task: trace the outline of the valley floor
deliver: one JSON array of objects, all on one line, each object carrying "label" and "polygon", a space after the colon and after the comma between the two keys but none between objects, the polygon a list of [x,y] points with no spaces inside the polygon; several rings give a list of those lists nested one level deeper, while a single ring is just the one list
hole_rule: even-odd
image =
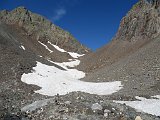
[{"label": "valley floor", "polygon": [[[75,66],[80,64],[79,58],[81,55],[65,51],[57,46],[52,46],[52,48],[64,54],[71,54],[72,59],[67,60],[70,62],[56,62],[48,57],[44,57],[40,54],[35,54],[29,51],[25,45],[20,45],[16,42],[15,46],[11,44],[13,35],[11,35],[12,31],[7,34],[3,34],[3,30],[1,30],[0,43],[0,57],[1,55],[0,64],[1,68],[0,71],[1,82],[0,87],[0,115],[1,119],[10,120],[68,120],[121,120],[140,120],[140,116],[144,120],[160,120],[160,100],[159,96],[160,90],[160,55],[159,38],[154,39],[153,41],[137,51],[130,56],[124,57],[117,62],[109,66],[106,66],[91,73],[85,73],[76,69]],[[42,45],[45,52],[49,54],[52,53],[51,46],[49,50],[49,44],[47,41],[47,45],[38,42],[35,44]],[[4,35],[7,40],[4,40]],[[15,41],[19,38],[18,36]],[[27,43],[28,39],[26,39]]]}]

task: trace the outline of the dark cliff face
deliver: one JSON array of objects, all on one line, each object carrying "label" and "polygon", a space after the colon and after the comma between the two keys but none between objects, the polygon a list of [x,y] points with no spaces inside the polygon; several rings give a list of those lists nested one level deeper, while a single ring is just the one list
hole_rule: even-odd
[{"label": "dark cliff face", "polygon": [[69,32],[65,31],[57,26],[53,24],[48,20],[44,17],[37,14],[33,13],[25,8],[23,7],[19,7],[11,11],[7,11],[7,10],[0,11],[0,21],[7,23],[5,24],[13,25],[17,25],[25,30],[27,35],[39,41],[41,41],[44,43],[45,43],[49,40],[54,44],[55,44],[64,49],[67,51],[82,53],[84,54],[85,53],[89,51],[89,49],[88,49],[77,41]]}]

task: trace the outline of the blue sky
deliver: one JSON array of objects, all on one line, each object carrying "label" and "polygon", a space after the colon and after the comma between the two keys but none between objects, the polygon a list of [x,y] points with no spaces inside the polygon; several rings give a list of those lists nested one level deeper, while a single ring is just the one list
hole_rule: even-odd
[{"label": "blue sky", "polygon": [[108,43],[114,36],[116,33],[118,29],[120,21],[126,14],[130,9],[138,0],[0,0],[0,10],[5,9],[11,10],[19,6],[23,6],[32,11],[33,12],[35,12],[44,16],[55,24],[68,31],[77,39],[83,44],[92,49],[92,50],[96,50],[96,49],[101,47]]}]

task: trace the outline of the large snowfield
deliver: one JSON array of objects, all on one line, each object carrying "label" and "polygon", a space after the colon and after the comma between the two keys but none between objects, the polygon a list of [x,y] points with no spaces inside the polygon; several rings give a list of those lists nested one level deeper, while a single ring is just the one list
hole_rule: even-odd
[{"label": "large snowfield", "polygon": [[85,73],[81,71],[79,71],[75,69],[68,69],[67,66],[71,67],[76,66],[79,61],[78,60],[74,61],[61,63],[54,63],[64,68],[66,70],[63,70],[59,69],[54,66],[50,66],[37,62],[37,66],[32,69],[34,69],[32,73],[24,74],[22,76],[21,80],[26,83],[36,85],[41,87],[41,89],[37,91],[34,92],[42,94],[44,95],[53,96],[57,94],[64,95],[71,92],[79,91],[88,93],[92,94],[103,95],[113,94],[112,93],[116,92],[122,88],[121,86],[121,82],[120,81],[110,82],[96,83],[80,81],[81,78],[85,77]]},{"label": "large snowfield", "polygon": [[[62,63],[54,62],[48,59],[48,61],[57,65],[65,69],[63,70],[62,70],[54,66],[50,66],[39,62],[37,60],[37,64],[35,68],[34,66],[33,69],[32,73],[24,74],[26,73],[23,74],[21,80],[26,83],[29,84],[37,85],[37,86],[41,87],[41,89],[34,92],[44,95],[53,96],[54,96],[58,94],[61,95],[65,95],[71,92],[78,92],[76,91],[83,92],[92,94],[103,95],[108,95],[114,93],[118,91],[122,88],[121,81],[107,82],[97,83],[81,81],[80,79],[85,77],[85,73],[76,69],[70,69],[67,67],[74,67],[80,64],[80,60],[76,59],[79,58],[77,57],[84,56],[77,53],[72,52],[68,52],[63,49],[59,48],[58,46],[54,45],[50,42],[47,42],[59,51],[61,52],[65,52],[69,54],[74,58],[69,60],[71,61],[69,62],[64,62]],[[153,98],[152,99],[148,99],[140,97],[136,97],[137,101],[114,101],[114,102],[122,104],[126,103],[125,104],[135,109],[140,112],[144,112],[150,114],[158,116],[160,116],[160,95],[156,95],[158,96],[153,96]],[[44,43],[38,42],[42,45],[51,53],[54,52],[48,48],[47,45],[43,44]]]},{"label": "large snowfield", "polygon": [[[44,95],[53,96],[57,94],[64,95],[68,93],[77,91],[84,92],[92,94],[105,95],[111,94],[118,91],[122,88],[121,82],[120,81],[110,82],[96,83],[80,81],[79,79],[83,78],[85,77],[85,73],[76,69],[70,69],[67,67],[74,67],[80,64],[80,60],[74,58],[78,58],[82,56],[83,56],[83,54],[81,55],[77,53],[72,52],[68,52],[61,48],[55,45],[48,41],[48,43],[61,52],[65,52],[71,55],[74,59],[69,62],[65,62],[61,63],[50,61],[48,58],[48,61],[57,65],[65,69],[66,70],[62,70],[54,66],[51,66],[43,64],[39,62],[37,62],[37,66],[33,68],[33,69],[32,73],[27,74],[23,74],[21,80],[26,83],[29,84],[37,85],[37,86],[41,87],[41,89],[37,91],[34,92],[42,94]],[[53,52],[53,51],[48,48],[48,46],[38,41],[38,42],[46,48],[50,53]]]}]

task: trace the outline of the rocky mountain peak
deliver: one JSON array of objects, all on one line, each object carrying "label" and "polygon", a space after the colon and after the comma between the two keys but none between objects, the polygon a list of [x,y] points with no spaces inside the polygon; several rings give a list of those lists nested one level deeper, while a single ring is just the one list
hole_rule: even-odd
[{"label": "rocky mountain peak", "polygon": [[83,54],[89,51],[86,47],[81,44],[68,32],[53,24],[52,23],[51,21],[40,15],[32,12],[25,8],[25,7],[22,6],[20,7],[13,9],[15,10],[9,11],[6,10],[0,11],[0,21],[10,25],[15,25],[24,29],[25,30],[27,35],[32,37],[32,38],[42,42],[45,43],[49,40],[50,41],[54,44],[55,44],[64,49],[67,51],[77,52],[81,54]]},{"label": "rocky mountain peak", "polygon": [[23,6],[18,6],[20,7],[15,8],[13,11],[21,13],[24,12],[24,14],[27,10],[28,12],[27,8]]},{"label": "rocky mountain peak", "polygon": [[153,38],[160,34],[160,1],[158,0],[140,0],[139,2],[135,4],[127,14],[121,21],[120,26],[115,38],[116,39],[131,41],[136,41],[143,38]]},{"label": "rocky mountain peak", "polygon": [[20,6],[14,9],[16,10],[19,11],[17,10],[22,11],[27,11],[27,8],[23,6]]},{"label": "rocky mountain peak", "polygon": [[[115,63],[121,59],[132,54],[150,42],[160,34],[160,7],[159,0],[139,0],[130,10],[122,19],[120,23],[120,25],[118,31],[113,39],[110,43],[103,47],[99,49],[94,53],[84,59],[80,67],[81,70],[86,70],[87,72],[91,72],[98,69],[102,68],[105,66],[109,66]],[[94,60],[88,62],[89,59],[93,58],[92,59],[94,58]],[[87,63],[88,66],[84,65]]]}]

